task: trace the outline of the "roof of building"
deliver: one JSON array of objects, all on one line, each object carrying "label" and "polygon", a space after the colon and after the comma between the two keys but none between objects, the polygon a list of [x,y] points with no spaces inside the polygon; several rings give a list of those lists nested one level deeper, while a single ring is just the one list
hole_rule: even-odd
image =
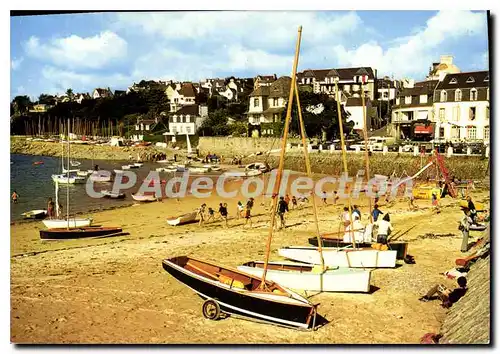
[{"label": "roof of building", "polygon": [[268,96],[270,92],[269,89],[271,88],[268,86],[258,86],[255,90],[250,93],[250,96]]},{"label": "roof of building", "polygon": [[104,94],[108,94],[111,93],[107,90],[109,89],[99,88],[94,89],[101,95]]},{"label": "roof of building", "polygon": [[178,116],[183,115],[198,116],[199,114],[199,105],[195,104],[191,105],[188,105],[184,106],[174,113],[171,115],[175,115]]},{"label": "roof of building", "polygon": [[452,74],[447,74],[442,81],[438,84],[437,89],[447,89],[466,88],[489,87],[489,71],[478,71],[476,72],[468,72]]},{"label": "roof of building", "polygon": [[403,96],[407,96],[426,95],[433,94],[435,88],[437,83],[440,82],[437,80],[430,80],[428,81],[416,82],[413,88],[406,88],[402,89],[398,95],[398,96],[402,97]]},{"label": "roof of building", "polygon": [[290,92],[291,82],[291,78],[287,76],[282,76],[271,84],[270,88],[269,86],[270,91],[269,96],[270,98],[277,97],[288,97],[288,96]]},{"label": "roof of building", "polygon": [[[490,343],[490,260],[490,255],[488,254],[484,258],[477,261],[471,266],[467,276],[467,285],[468,289],[465,295],[451,307],[443,323],[440,331],[443,336],[439,342],[445,344],[485,344]],[[489,225],[485,233],[485,237],[489,237]]]},{"label": "roof of building", "polygon": [[179,94],[184,96],[185,97],[195,97],[196,95],[196,90],[193,85],[192,83],[183,83],[179,91]]},{"label": "roof of building", "polygon": [[353,80],[354,76],[362,75],[364,70],[364,75],[368,75],[368,79],[374,79],[375,77],[374,73],[372,68],[368,67],[356,67],[354,68],[325,69],[320,69],[316,70],[308,69],[300,73],[298,73],[298,77],[313,77],[319,81],[324,81],[326,77],[333,77],[337,75],[339,76],[340,80],[345,81]]}]

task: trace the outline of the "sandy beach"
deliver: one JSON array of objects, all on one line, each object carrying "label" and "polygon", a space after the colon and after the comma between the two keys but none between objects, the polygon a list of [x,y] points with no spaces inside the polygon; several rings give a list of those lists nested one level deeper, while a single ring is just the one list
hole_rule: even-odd
[{"label": "sandy beach", "polygon": [[[441,274],[454,266],[455,259],[464,256],[460,251],[461,237],[456,225],[462,215],[457,200],[447,197],[441,200],[442,210],[440,214],[432,213],[429,201],[417,200],[418,211],[409,212],[407,202],[401,198],[390,210],[381,205],[381,210],[390,212],[393,225],[397,231],[416,226],[400,239],[409,241],[409,253],[415,257],[416,265],[403,264],[395,269],[375,269],[372,274],[373,293],[369,294],[328,293],[304,294],[320,304],[318,312],[330,322],[313,332],[303,332],[231,318],[215,321],[206,320],[201,313],[202,300],[192,291],[165,272],[161,265],[163,259],[180,255],[189,255],[231,266],[236,266],[250,260],[262,260],[268,233],[269,214],[262,202],[268,206],[270,199],[256,198],[252,230],[244,228],[244,220],[235,218],[237,200],[245,201],[241,196],[223,200],[215,195],[207,199],[198,199],[192,196],[179,201],[167,199],[159,202],[104,211],[92,214],[96,224],[122,227],[128,235],[108,238],[61,241],[41,241],[38,232],[44,225],[40,222],[11,224],[11,342],[18,343],[210,343],[217,344],[288,343],[417,343],[426,332],[438,332],[447,311],[435,301],[424,303],[417,300],[436,282],[454,287],[455,283]],[[287,216],[287,228],[274,234],[271,259],[278,260],[277,248],[289,245],[307,245],[307,239],[315,234],[312,208],[310,204],[299,210],[292,210]],[[230,215],[229,230],[224,229],[220,220],[199,227],[197,223],[173,228],[166,223],[165,218],[193,210],[203,202],[216,209],[219,202],[228,202]],[[339,217],[343,203],[319,207],[320,228],[322,232],[333,232],[339,229]],[[474,191],[473,200],[489,204],[489,191]],[[368,213],[368,200],[356,200],[366,222]],[[472,233],[471,241],[481,235]]]}]

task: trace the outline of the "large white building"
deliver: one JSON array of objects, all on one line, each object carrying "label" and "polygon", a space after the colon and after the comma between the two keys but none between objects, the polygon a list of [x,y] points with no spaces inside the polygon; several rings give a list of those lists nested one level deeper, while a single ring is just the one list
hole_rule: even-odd
[{"label": "large white building", "polygon": [[435,89],[434,98],[434,121],[436,125],[434,138],[439,138],[454,142],[463,141],[471,142],[478,141],[489,143],[490,135],[489,81],[489,71],[481,71],[479,72],[470,72],[454,74],[447,74],[438,84]]},{"label": "large white building", "polygon": [[425,140],[436,139],[449,142],[482,142],[489,144],[490,135],[489,82],[489,71],[480,71],[478,72],[454,73],[441,73],[439,79],[415,83],[414,87],[403,89],[396,99],[396,103],[392,109],[392,118],[391,131],[396,138],[408,138]]}]

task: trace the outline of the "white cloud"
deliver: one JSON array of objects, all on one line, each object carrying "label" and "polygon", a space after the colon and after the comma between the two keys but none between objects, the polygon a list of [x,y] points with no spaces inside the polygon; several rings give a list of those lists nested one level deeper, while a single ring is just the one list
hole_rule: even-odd
[{"label": "white cloud", "polygon": [[476,13],[468,11],[441,11],[427,21],[426,26],[422,28],[413,35],[392,41],[393,46],[384,50],[378,42],[367,42],[352,50],[346,49],[342,44],[333,48],[338,54],[339,64],[346,66],[371,66],[378,69],[380,74],[394,74],[398,76],[410,76],[423,73],[428,66],[435,60],[441,46],[446,43],[469,36],[480,35],[487,35],[487,25],[485,13]]},{"label": "white cloud", "polygon": [[310,11],[290,12],[263,12],[255,11],[247,12],[243,11],[229,12],[183,12],[147,13],[118,13],[114,25],[117,29],[134,31],[138,28],[146,33],[159,35],[166,40],[187,40],[225,43],[229,40],[234,43],[244,43],[246,47],[264,49],[288,46],[294,46],[298,25],[303,26],[304,42],[310,44],[327,43],[335,37],[339,41],[341,35],[351,33],[359,27],[362,22],[359,16],[354,12],[348,12],[337,14]]},{"label": "white cloud", "polygon": [[24,59],[25,58],[21,57],[18,59],[12,59],[11,62],[11,69],[15,71],[16,70],[19,68],[22,63]]},{"label": "white cloud", "polygon": [[99,87],[104,87],[119,88],[129,86],[131,78],[121,74],[111,74],[107,75],[97,74],[87,74],[79,73],[69,70],[64,70],[51,66],[46,66],[41,71],[41,75],[45,87],[50,87],[43,93],[54,94],[60,94],[66,92],[67,89],[72,88],[74,92],[90,91],[94,88]]},{"label": "white cloud", "polygon": [[41,43],[40,39],[34,36],[30,37],[28,41],[24,43],[24,48],[27,54],[38,59],[60,66],[71,68],[100,68],[116,60],[124,57],[127,53],[127,42],[122,38],[113,32],[106,31],[92,37],[83,38],[75,35],[63,38],[57,38],[45,43]]}]

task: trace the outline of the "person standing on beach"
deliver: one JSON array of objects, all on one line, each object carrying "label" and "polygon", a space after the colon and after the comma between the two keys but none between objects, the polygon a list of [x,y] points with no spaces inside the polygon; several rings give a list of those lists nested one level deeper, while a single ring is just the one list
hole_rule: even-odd
[{"label": "person standing on beach", "polygon": [[339,198],[337,191],[334,191],[333,204],[336,205]]},{"label": "person standing on beach", "polygon": [[440,212],[439,207],[439,203],[437,197],[435,193],[433,193],[432,196],[432,206],[435,212],[438,213]]},{"label": "person standing on beach", "polygon": [[19,196],[15,190],[14,191],[11,197],[13,202],[13,203],[17,203],[18,199]]},{"label": "person standing on beach", "polygon": [[344,224],[344,227],[347,227],[350,223],[349,208],[344,206],[343,211],[341,218]]},{"label": "person standing on beach", "polygon": [[290,202],[290,198],[288,194],[287,193],[284,199],[284,200],[287,205],[287,209],[288,207]]},{"label": "person standing on beach", "polygon": [[215,210],[213,208],[209,207],[208,208],[208,217],[206,221],[207,222],[211,220],[214,221],[215,219]]},{"label": "person standing on beach", "polygon": [[227,203],[222,204],[220,202],[219,213],[221,217],[225,222],[225,227],[228,228],[228,218]]},{"label": "person standing on beach", "polygon": [[249,220],[250,222],[250,227],[252,227],[251,212],[252,209],[254,204],[254,198],[250,198],[247,202],[246,206],[245,217],[246,221],[245,222],[245,227],[247,224]]},{"label": "person standing on beach", "polygon": [[323,205],[327,205],[327,196],[326,191],[322,191],[322,197]]},{"label": "person standing on beach", "polygon": [[292,209],[296,209],[298,207],[297,202],[297,200],[295,196],[292,196],[291,203],[292,201]]},{"label": "person standing on beach", "polygon": [[373,221],[375,222],[377,221],[379,216],[383,214],[382,210],[381,212],[378,205],[379,204],[375,204],[372,213]]},{"label": "person standing on beach", "polygon": [[55,215],[55,204],[52,199],[53,198],[49,198],[48,200],[47,211],[47,215],[49,218],[53,218]]},{"label": "person standing on beach", "polygon": [[237,206],[237,219],[239,219],[243,217],[244,206],[242,205],[241,201],[238,201]]},{"label": "person standing on beach", "polygon": [[205,203],[201,205],[201,206],[198,210],[198,215],[200,220],[199,222],[199,226],[203,225],[205,221],[205,211],[206,205]]},{"label": "person standing on beach", "polygon": [[377,239],[377,243],[386,244],[387,244],[388,238],[393,229],[393,227],[391,223],[390,224],[390,219],[389,214],[385,214],[382,220],[377,221],[378,229]]},{"label": "person standing on beach", "polygon": [[357,205],[354,205],[353,208],[353,213],[352,211],[353,217],[356,213],[358,216],[359,220],[361,220],[361,215],[360,210],[359,210]]},{"label": "person standing on beach", "polygon": [[280,197],[280,199],[278,203],[278,214],[280,218],[280,227],[281,229],[285,228],[285,221],[284,216],[285,212],[288,212],[288,205],[283,197]]}]

